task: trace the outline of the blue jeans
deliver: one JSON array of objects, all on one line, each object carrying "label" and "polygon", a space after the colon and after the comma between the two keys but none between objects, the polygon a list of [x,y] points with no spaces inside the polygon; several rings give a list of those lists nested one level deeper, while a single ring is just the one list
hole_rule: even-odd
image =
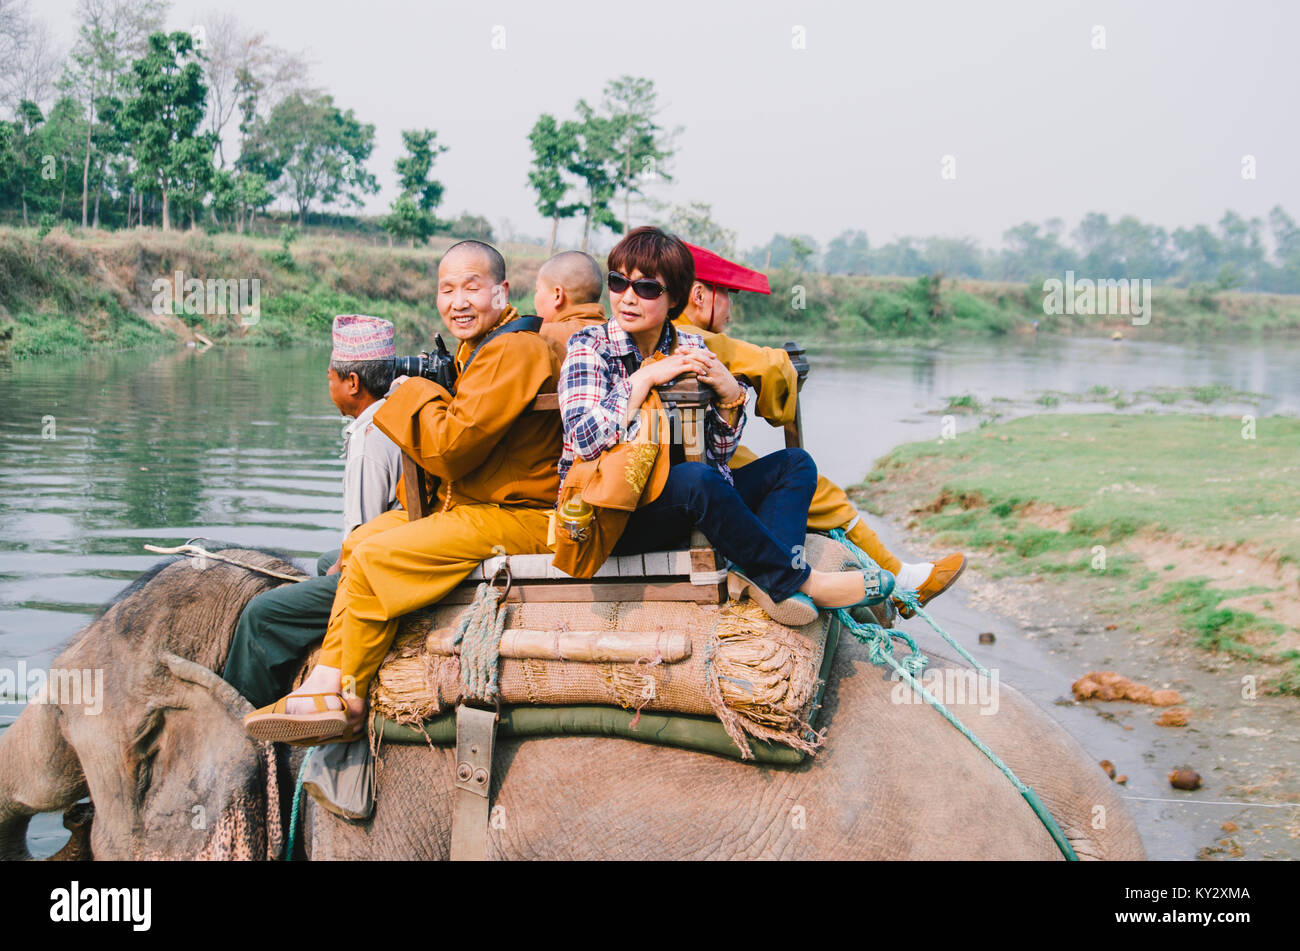
[{"label": "blue jeans", "polygon": [[687,540],[691,527],[698,527],[713,545],[774,600],[781,601],[796,593],[812,571],[802,556],[809,508],[817,481],[816,465],[810,455],[802,449],[789,449],[769,454],[732,473],[734,487],[716,470],[700,462],[685,462],[672,467],[660,497],[633,513],[613,553],[619,555],[678,548]]}]

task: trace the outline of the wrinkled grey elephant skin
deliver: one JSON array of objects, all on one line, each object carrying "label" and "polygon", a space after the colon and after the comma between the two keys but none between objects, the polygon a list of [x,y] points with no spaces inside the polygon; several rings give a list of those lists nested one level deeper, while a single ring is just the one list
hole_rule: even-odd
[{"label": "wrinkled grey elephant skin", "polygon": [[[30,703],[0,739],[0,858],[27,858],[25,833],[32,814],[64,810],[88,794],[95,806],[88,844],[95,859],[266,858],[282,850],[282,826],[274,748],[248,740],[240,721],[251,705],[213,671],[222,667],[239,613],[253,596],[282,582],[221,562],[180,560],[157,566],[122,592],[50,665],[53,669],[103,671],[102,709],[69,702]],[[278,558],[262,552],[234,550],[227,554],[279,571],[294,570]]]},{"label": "wrinkled grey elephant skin", "polygon": [[[867,661],[865,647],[843,640],[825,699],[828,748],[798,767],[769,767],[620,739],[569,736],[499,742],[487,854],[494,859],[666,858],[1061,859],[1046,829],[1010,782],[956,730],[925,704],[896,702],[903,690]],[[277,582],[212,562],[203,572],[175,563],[133,588],[75,640],[56,664],[105,666],[105,708],[97,718],[52,705],[30,706],[0,741],[0,855],[25,857],[24,834],[30,814],[65,809],[89,792],[95,807],[90,839],[94,858],[274,858],[283,848],[292,779],[303,752],[251,742],[240,724],[250,705],[210,671],[221,667],[238,614],[249,598]],[[983,715],[975,693],[950,707],[1043,799],[1082,859],[1139,859],[1145,857],[1135,824],[1110,781],[1072,738],[1012,688],[1000,683],[996,715]],[[453,785],[453,751],[391,744],[380,751],[377,813],[368,823],[342,820],[303,796],[297,851],[311,859],[446,859]],[[232,554],[284,571],[285,564],[264,553],[232,550]],[[954,666],[936,657],[931,666]]]}]

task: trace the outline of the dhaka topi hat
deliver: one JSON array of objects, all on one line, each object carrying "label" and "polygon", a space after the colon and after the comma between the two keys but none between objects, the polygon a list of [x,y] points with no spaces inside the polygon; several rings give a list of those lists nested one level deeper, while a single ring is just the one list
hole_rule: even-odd
[{"label": "dhaka topi hat", "polygon": [[349,362],[390,359],[396,356],[394,324],[386,320],[367,315],[338,315],[333,320],[333,348],[330,361]]}]

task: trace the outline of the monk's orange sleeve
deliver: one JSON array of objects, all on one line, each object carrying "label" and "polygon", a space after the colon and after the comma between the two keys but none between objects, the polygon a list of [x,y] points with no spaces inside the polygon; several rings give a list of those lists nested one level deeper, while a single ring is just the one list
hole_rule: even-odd
[{"label": "monk's orange sleeve", "polygon": [[549,345],[537,335],[505,334],[484,345],[457,383],[454,397],[442,387],[427,380],[408,380],[373,417],[377,426],[417,460],[427,472],[447,480],[458,480],[481,465],[521,414],[525,412],[553,374],[554,357]]},{"label": "monk's orange sleeve", "polygon": [[703,334],[706,344],[734,376],[746,379],[757,391],[756,413],[773,425],[782,426],[794,421],[798,391],[797,374],[786,351],[779,348],[762,347],[721,334]]}]

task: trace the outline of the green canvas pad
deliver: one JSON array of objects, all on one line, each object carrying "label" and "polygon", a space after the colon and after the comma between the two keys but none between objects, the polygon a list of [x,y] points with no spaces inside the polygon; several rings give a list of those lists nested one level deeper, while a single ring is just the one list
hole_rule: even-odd
[{"label": "green canvas pad", "polygon": [[[563,735],[617,736],[640,741],[695,750],[740,759],[742,754],[718,720],[708,716],[644,711],[634,729],[635,712],[617,707],[594,705],[567,706],[511,706],[502,708],[497,737],[517,737]],[[424,721],[423,729],[401,724],[381,715],[375,717],[375,730],[385,742],[452,745],[456,736],[455,711],[449,711]],[[820,684],[815,695],[809,720],[816,727],[825,685],[832,665],[842,625],[833,616],[828,624],[826,645],[819,673]],[[750,738],[755,763],[798,765],[807,755],[796,749]]]}]

